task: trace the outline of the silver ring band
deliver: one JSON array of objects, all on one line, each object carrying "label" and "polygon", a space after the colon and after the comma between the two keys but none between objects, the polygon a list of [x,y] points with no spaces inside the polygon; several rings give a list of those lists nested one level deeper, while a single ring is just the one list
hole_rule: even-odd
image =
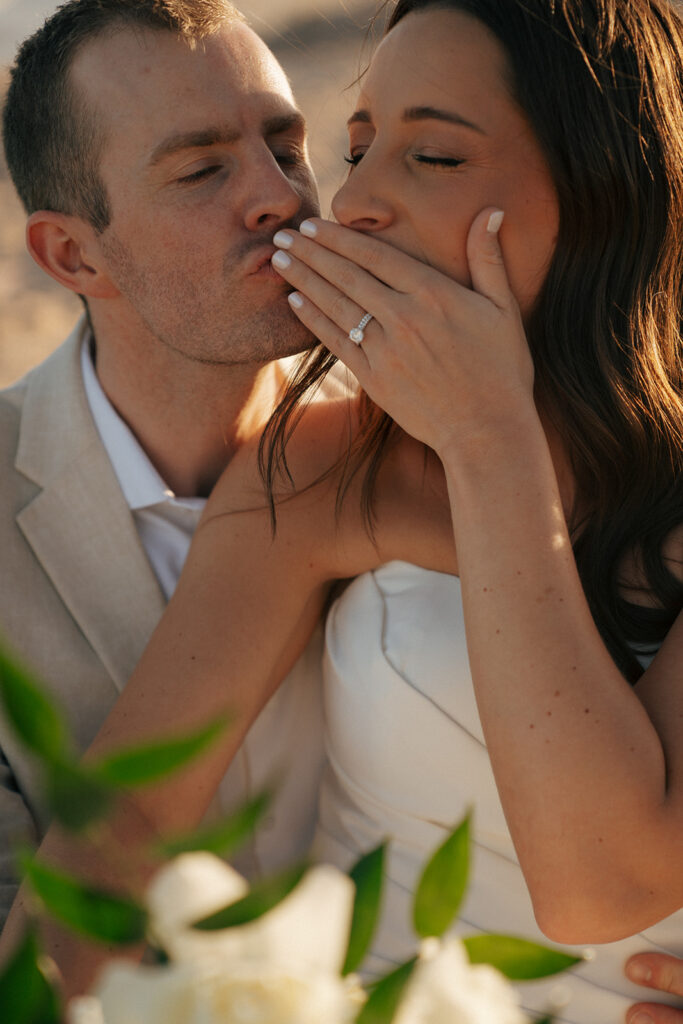
[{"label": "silver ring band", "polygon": [[364,339],[364,330],[373,318],[373,314],[366,313],[356,327],[350,330],[348,336],[351,341],[358,345],[362,343]]}]

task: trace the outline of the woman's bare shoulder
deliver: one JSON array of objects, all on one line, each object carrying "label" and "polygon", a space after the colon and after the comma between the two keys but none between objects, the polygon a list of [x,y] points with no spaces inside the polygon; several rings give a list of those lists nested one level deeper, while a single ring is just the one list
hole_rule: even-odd
[{"label": "woman's bare shoulder", "polygon": [[219,497],[225,511],[247,511],[250,507],[268,504],[266,477],[267,466],[271,465],[271,492],[276,504],[304,492],[331,475],[348,446],[357,420],[356,401],[348,396],[323,397],[304,407],[293,419],[293,425],[288,426],[284,444],[274,443],[271,450],[272,430],[255,430],[242,444],[223,471],[212,492],[211,503],[217,506]]},{"label": "woman's bare shoulder", "polygon": [[[321,575],[331,579],[354,576],[395,558],[445,572],[457,572],[447,489],[441,465],[434,453],[400,431],[387,449],[376,477],[369,511],[363,503],[366,464],[349,476],[347,456],[360,422],[358,397],[335,393],[319,397],[301,412],[285,444],[285,461],[280,461],[273,476],[272,491],[276,528],[276,544],[317,561]],[[238,513],[263,517],[270,514],[262,472],[263,458],[259,459],[260,437],[250,439],[226,468],[209,501],[207,515]]]},{"label": "woman's bare shoulder", "polygon": [[[204,525],[215,519],[228,517],[234,524],[234,530],[250,537],[271,535],[268,545],[271,557],[289,561],[305,557],[315,564],[318,576],[333,579],[337,574],[337,537],[339,529],[336,505],[340,466],[348,449],[357,418],[354,400],[347,396],[321,397],[304,408],[285,439],[284,455],[275,447],[269,487],[264,469],[269,463],[268,433],[264,440],[257,431],[244,442],[224,470],[212,492],[203,516]],[[223,533],[232,528],[225,522]]]},{"label": "woman's bare shoulder", "polygon": [[440,461],[433,451],[403,432],[389,453],[378,481],[376,504],[378,529],[383,561],[398,559],[414,563],[425,568],[457,574],[457,564],[453,534],[451,509],[445,475]]}]

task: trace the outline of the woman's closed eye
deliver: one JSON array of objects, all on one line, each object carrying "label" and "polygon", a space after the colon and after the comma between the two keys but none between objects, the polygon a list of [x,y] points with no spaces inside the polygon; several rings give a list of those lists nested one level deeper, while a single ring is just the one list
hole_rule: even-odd
[{"label": "woman's closed eye", "polygon": [[362,159],[365,154],[365,151],[352,152],[349,156],[344,155],[344,161],[348,164],[354,167],[358,165]]},{"label": "woman's closed eye", "polygon": [[[435,156],[418,153],[411,157],[417,162],[427,166],[453,168],[460,166],[464,161],[458,158]],[[353,167],[357,166],[361,162],[366,151],[359,151],[351,153],[349,156],[344,156],[345,162]]]},{"label": "woman's closed eye", "polygon": [[428,166],[441,167],[449,167],[453,168],[461,165],[464,161],[461,159],[449,157],[435,156],[418,153],[413,155],[413,159],[417,162]]}]

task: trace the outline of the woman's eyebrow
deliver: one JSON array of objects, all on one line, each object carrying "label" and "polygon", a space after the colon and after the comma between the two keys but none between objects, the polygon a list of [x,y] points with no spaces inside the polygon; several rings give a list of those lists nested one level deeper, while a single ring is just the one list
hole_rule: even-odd
[{"label": "woman's eyebrow", "polygon": [[[455,112],[429,106],[417,106],[405,109],[400,120],[406,123],[427,120],[437,120],[468,128],[481,134],[486,134],[482,128],[473,122],[463,117]],[[349,126],[355,123],[372,123],[371,113],[366,109],[361,109],[354,112],[346,123]]]},{"label": "woman's eyebrow", "polygon": [[417,106],[406,109],[401,117],[404,122],[411,122],[425,120],[436,120],[443,121],[457,125],[466,127],[481,134],[485,134],[482,128],[473,122],[463,117],[455,112],[429,106]]}]

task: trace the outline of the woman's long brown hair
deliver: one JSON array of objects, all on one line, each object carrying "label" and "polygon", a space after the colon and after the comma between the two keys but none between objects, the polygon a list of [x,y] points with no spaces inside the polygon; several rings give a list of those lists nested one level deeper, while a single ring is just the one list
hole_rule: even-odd
[{"label": "woman's long brown hair", "polygon": [[[570,521],[575,557],[591,612],[616,663],[632,682],[643,672],[632,647],[656,649],[683,606],[683,586],[663,555],[664,540],[683,520],[683,23],[673,4],[663,0],[390,0],[381,7],[388,15],[387,32],[408,14],[430,8],[461,10],[479,19],[500,41],[507,54],[511,90],[545,152],[558,194],[560,219],[557,247],[526,329],[535,366],[536,401],[561,433],[576,481],[576,510]],[[305,401],[336,361],[320,346],[308,356],[269,424],[262,443],[262,469],[271,500],[275,479],[286,468],[285,447]],[[353,473],[364,470],[363,503],[369,529],[376,472],[395,428],[384,413],[362,395],[361,421],[341,477],[340,500]],[[624,595],[623,566],[634,559],[643,573],[650,606],[629,602]]]}]

